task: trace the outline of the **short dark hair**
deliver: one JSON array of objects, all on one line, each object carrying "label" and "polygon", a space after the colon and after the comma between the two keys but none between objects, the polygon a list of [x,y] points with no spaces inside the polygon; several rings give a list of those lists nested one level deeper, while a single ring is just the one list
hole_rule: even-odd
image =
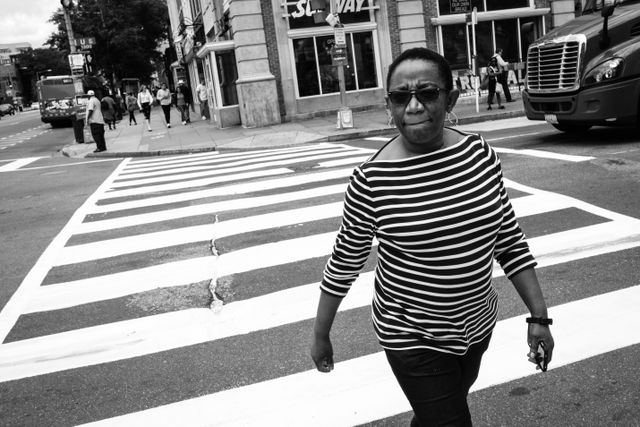
[{"label": "short dark hair", "polygon": [[445,82],[445,89],[449,91],[453,89],[453,79],[450,65],[444,57],[438,53],[429,49],[419,47],[409,49],[401,53],[390,65],[388,69],[387,80],[387,90],[389,89],[391,78],[395,70],[400,63],[410,60],[422,60],[428,62],[434,62],[437,66],[441,75]]}]

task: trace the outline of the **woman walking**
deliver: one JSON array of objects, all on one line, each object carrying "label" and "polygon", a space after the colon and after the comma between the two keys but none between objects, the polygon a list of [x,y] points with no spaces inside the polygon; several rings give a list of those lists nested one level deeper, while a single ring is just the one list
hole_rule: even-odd
[{"label": "woman walking", "polygon": [[545,347],[550,361],[554,345],[545,301],[534,270],[536,263],[516,219],[503,180],[500,161],[496,153],[481,136],[443,127],[446,117],[455,105],[460,92],[454,88],[450,66],[440,54],[424,48],[404,50],[388,69],[386,101],[400,133],[353,171],[345,196],[342,224],[331,257],[325,267],[313,333],[311,356],[319,372],[330,372],[334,366],[330,330],[340,303],[367,260],[374,236],[378,242],[372,310],[374,329],[393,372],[414,411],[412,426],[471,426],[471,419],[466,396],[478,375],[482,356],[489,344],[497,316],[497,293],[491,283],[494,257],[498,262],[532,314],[523,326],[532,359],[540,344]]},{"label": "woman walking", "polygon": [[178,109],[181,113],[181,118],[183,126],[190,123],[190,116],[189,109],[192,104],[191,90],[185,83],[183,80],[180,80],[176,89],[176,105]]},{"label": "woman walking", "polygon": [[498,105],[498,109],[505,109],[501,102],[502,85],[498,85],[498,81],[500,77],[501,72],[496,57],[492,57],[487,68],[488,78],[489,78],[488,85],[488,96],[487,100],[488,106],[487,110],[492,110],[492,106],[494,95],[495,95]]},{"label": "woman walking", "polygon": [[129,125],[131,126],[133,121],[133,124],[137,125],[137,122],[135,116],[135,111],[138,106],[137,103],[137,99],[134,97],[132,92],[129,92],[126,97],[126,103],[127,109],[129,116]]},{"label": "woman walking", "polygon": [[160,88],[157,92],[156,97],[160,104],[163,111],[166,123],[167,128],[171,128],[170,119],[170,112],[172,99],[171,98],[171,94],[167,87],[166,83],[162,83]]},{"label": "woman walking", "polygon": [[148,131],[152,131],[150,124],[150,114],[151,104],[153,101],[153,97],[149,90],[147,89],[146,85],[141,85],[140,90],[137,97],[137,101],[138,105],[144,116],[147,125]]}]

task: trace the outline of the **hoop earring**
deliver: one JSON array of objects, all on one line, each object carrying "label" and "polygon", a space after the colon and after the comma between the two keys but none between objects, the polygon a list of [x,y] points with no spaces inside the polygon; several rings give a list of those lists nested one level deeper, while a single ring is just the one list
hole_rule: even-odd
[{"label": "hoop earring", "polygon": [[[459,121],[458,116],[452,111],[448,111],[447,113],[446,120],[453,126],[457,126]],[[452,117],[453,115],[453,121],[452,119],[451,115]]]}]

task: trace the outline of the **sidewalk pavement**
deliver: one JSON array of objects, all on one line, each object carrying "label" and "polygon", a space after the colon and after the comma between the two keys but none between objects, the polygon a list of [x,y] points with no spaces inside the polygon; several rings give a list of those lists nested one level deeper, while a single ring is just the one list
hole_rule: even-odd
[{"label": "sidewalk pavement", "polygon": [[[161,108],[153,107],[151,114],[151,132],[147,131],[142,114],[136,111],[137,125],[129,126],[127,114],[118,124],[116,130],[105,130],[107,152],[94,153],[95,143],[78,144],[74,143],[63,147],[62,152],[67,157],[128,157],[164,155],[227,150],[249,150],[300,145],[313,142],[330,142],[381,135],[392,135],[398,132],[394,126],[389,124],[388,115],[383,107],[361,111],[353,110],[354,128],[337,129],[337,114],[333,113],[317,117],[258,128],[245,128],[238,126],[220,129],[199,118],[197,107],[195,113],[191,112],[191,124],[182,125],[178,111],[173,107],[171,111],[171,128],[167,128]],[[460,98],[453,112],[458,119],[458,124],[465,124],[523,116],[524,112],[520,94],[515,90],[513,96],[514,102],[504,103],[505,109],[487,110],[486,97],[480,98],[479,112],[476,112],[475,97]]]}]

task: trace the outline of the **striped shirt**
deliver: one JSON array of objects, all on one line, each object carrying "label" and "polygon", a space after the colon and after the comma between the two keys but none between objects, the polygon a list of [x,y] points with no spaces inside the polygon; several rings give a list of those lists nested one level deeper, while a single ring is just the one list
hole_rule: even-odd
[{"label": "striped shirt", "polygon": [[376,160],[376,154],[354,170],[345,196],[343,218],[332,254],[325,268],[321,288],[324,292],[341,297],[345,296],[368,258],[374,236],[378,242],[378,256],[375,277],[372,313],[375,331],[383,348],[393,350],[424,348],[460,355],[465,354],[469,346],[480,341],[491,333],[497,318],[497,294],[491,284],[494,256],[508,277],[536,265],[515,216],[504,185],[499,158],[493,149],[478,135],[463,134],[462,140],[453,145],[433,152],[399,160]]}]

